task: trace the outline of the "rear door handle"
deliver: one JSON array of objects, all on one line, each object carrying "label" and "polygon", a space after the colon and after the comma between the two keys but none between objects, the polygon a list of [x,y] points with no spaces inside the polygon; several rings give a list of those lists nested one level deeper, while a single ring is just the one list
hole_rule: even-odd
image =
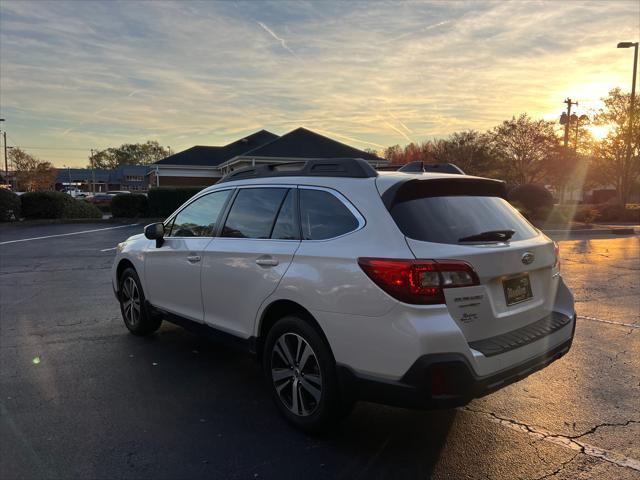
[{"label": "rear door handle", "polygon": [[279,262],[277,259],[270,256],[264,256],[256,259],[255,262],[257,265],[265,267],[277,266]]},{"label": "rear door handle", "polygon": [[201,260],[201,256],[197,255],[189,255],[187,258],[187,260],[191,263],[196,263],[200,261]]}]

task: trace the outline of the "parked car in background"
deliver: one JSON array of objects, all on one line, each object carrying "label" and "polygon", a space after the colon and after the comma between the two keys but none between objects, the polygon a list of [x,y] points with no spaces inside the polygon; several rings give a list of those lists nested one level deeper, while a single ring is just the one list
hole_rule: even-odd
[{"label": "parked car in background", "polygon": [[115,195],[111,195],[107,193],[96,193],[85,198],[85,200],[91,204],[98,205],[110,205],[112,200]]},{"label": "parked car in background", "polygon": [[164,222],[148,225],[144,232],[118,245],[111,278],[126,327],[135,335],[151,335],[165,320],[201,331],[214,331],[247,347],[262,363],[265,378],[278,409],[288,421],[303,429],[317,430],[340,418],[356,399],[426,409],[457,407],[528,376],[566,354],[572,343],[576,321],[573,296],[561,278],[558,246],[507,203],[505,182],[454,173],[378,173],[362,159],[310,160],[299,167],[271,165],[237,170],[189,200]]},{"label": "parked car in background", "polygon": [[67,194],[76,199],[84,199],[91,195],[91,193],[90,192],[82,191],[78,189],[64,189],[66,190],[62,190],[62,192]]},{"label": "parked car in background", "polygon": [[107,191],[106,193],[112,197],[121,194],[131,194],[131,192],[130,191],[120,190],[113,190],[111,191]]}]

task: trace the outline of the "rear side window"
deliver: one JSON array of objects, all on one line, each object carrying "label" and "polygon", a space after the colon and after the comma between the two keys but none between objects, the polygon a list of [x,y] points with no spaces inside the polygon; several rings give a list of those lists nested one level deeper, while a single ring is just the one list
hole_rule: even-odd
[{"label": "rear side window", "polygon": [[295,219],[294,200],[294,194],[293,190],[289,190],[280,208],[271,236],[272,239],[289,240],[296,240],[300,237],[297,231],[297,225]]},{"label": "rear side window", "polygon": [[277,215],[288,190],[283,188],[246,188],[239,191],[230,210],[222,233],[222,237],[269,239]]},{"label": "rear side window", "polygon": [[395,204],[391,209],[391,215],[400,229],[407,237],[422,241],[451,244],[457,244],[461,238],[479,234],[485,232],[499,230],[511,230],[515,231],[510,240],[515,241],[531,238],[537,235],[537,231],[507,202],[503,198],[488,196],[437,196],[409,200]]},{"label": "rear side window", "polygon": [[300,189],[300,203],[302,230],[303,240],[322,240],[336,237],[350,232],[358,228],[359,224],[358,220],[344,204],[335,196],[325,191],[308,189]]},{"label": "rear side window", "polygon": [[170,227],[170,236],[177,237],[212,237],[215,231],[217,219],[231,191],[225,190],[205,195],[195,200],[178,213],[172,221],[165,226],[165,234]]}]

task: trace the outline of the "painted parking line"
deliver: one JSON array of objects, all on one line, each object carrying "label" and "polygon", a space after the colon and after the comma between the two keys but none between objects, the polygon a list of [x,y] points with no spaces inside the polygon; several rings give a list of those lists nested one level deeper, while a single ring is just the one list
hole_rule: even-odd
[{"label": "painted parking line", "polygon": [[101,249],[100,252],[106,252],[116,250],[117,247],[110,247],[112,248]]},{"label": "painted parking line", "polygon": [[20,239],[1,242],[0,241],[0,245],[10,244],[24,242],[38,240],[51,238],[69,236],[78,235],[97,232],[116,229],[127,228],[142,225],[139,223],[135,223],[137,224],[132,224],[109,227],[68,233],[50,235],[37,237],[33,237],[24,239]]}]

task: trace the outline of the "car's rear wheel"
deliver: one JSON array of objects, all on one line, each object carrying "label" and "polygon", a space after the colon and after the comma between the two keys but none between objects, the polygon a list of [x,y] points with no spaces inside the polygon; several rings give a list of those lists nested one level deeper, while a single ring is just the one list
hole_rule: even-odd
[{"label": "car's rear wheel", "polygon": [[325,342],[315,328],[300,318],[293,316],[288,316],[279,320],[268,333],[263,354],[263,365],[265,377],[270,386],[273,398],[279,410],[286,419],[297,427],[309,431],[321,431],[332,425],[340,417],[342,403],[333,358]]},{"label": "car's rear wheel", "polygon": [[132,334],[139,335],[148,335],[156,331],[160,326],[162,322],[161,318],[150,313],[146,305],[144,293],[138,276],[136,272],[133,268],[127,268],[122,273],[119,280],[119,292],[121,312],[125,325]]}]

